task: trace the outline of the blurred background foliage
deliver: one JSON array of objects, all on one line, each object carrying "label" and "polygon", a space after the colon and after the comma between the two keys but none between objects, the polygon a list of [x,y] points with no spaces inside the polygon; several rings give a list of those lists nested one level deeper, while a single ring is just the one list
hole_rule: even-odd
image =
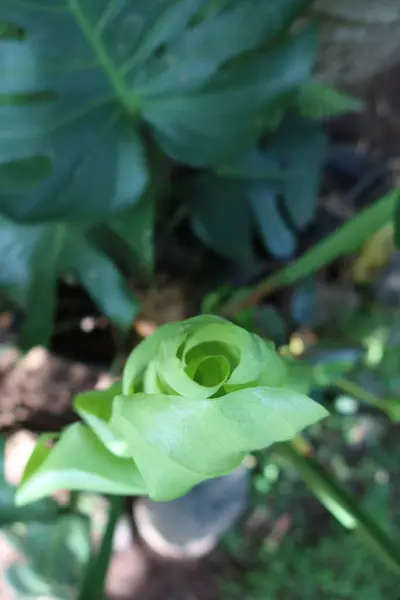
[{"label": "blurred background foliage", "polygon": [[[362,123],[368,108],[356,95],[342,92],[321,75],[321,44],[327,31],[325,3],[308,0],[159,0],[151,2],[0,0],[0,259],[1,357],[15,346],[23,353],[41,344],[52,353],[117,373],[131,347],[163,322],[214,311],[276,342],[290,369],[292,384],[329,408],[333,415],[296,442],[250,458],[253,475],[253,502],[239,531],[227,537],[218,586],[208,597],[226,599],[322,599],[357,598],[398,600],[399,453],[397,441],[400,416],[400,203],[398,189],[398,143],[375,148],[368,127],[354,131],[349,124]],[[88,565],[93,567],[92,542],[107,530],[96,522],[95,499],[59,498],[21,509],[14,506],[14,489],[3,473],[0,489],[0,526],[3,534],[25,559],[8,566],[4,577],[17,598],[87,599]],[[18,430],[19,398],[6,434]],[[45,393],[34,409],[35,419],[49,401]],[[63,386],[74,389],[67,377]]]}]

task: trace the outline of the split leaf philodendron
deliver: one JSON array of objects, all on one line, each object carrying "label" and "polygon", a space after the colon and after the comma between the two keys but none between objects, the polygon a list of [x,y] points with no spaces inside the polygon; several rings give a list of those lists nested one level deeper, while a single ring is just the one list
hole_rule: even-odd
[{"label": "split leaf philodendron", "polygon": [[286,387],[285,365],[271,344],[241,328],[217,316],[200,316],[181,322],[164,325],[132,351],[124,370],[122,380],[106,391],[94,391],[77,396],[74,407],[84,422],[67,427],[53,447],[49,447],[49,434],[40,438],[27,466],[17,497],[19,504],[31,502],[61,489],[77,490],[124,495],[147,495],[156,500],[169,500],[183,495],[200,482],[229,473],[239,466],[248,453],[265,448],[274,443],[292,439],[303,429],[327,416],[325,409],[306,396]]}]

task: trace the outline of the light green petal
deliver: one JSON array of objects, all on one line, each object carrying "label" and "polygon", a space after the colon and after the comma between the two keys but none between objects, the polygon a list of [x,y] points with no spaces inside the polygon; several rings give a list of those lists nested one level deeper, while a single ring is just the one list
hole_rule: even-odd
[{"label": "light green petal", "polygon": [[133,386],[141,381],[145,369],[152,359],[156,358],[160,349],[161,342],[184,335],[189,331],[195,328],[201,327],[210,323],[220,322],[224,322],[224,319],[211,315],[200,315],[187,320],[163,325],[152,335],[140,343],[133,351],[130,355],[124,369],[122,384],[123,394],[130,394],[138,390]]},{"label": "light green petal", "polygon": [[230,375],[230,365],[228,360],[225,356],[217,355],[213,355],[209,356],[202,356],[188,363],[186,370],[187,374],[199,384],[206,387],[212,387],[217,386],[220,388],[228,379]]},{"label": "light green petal", "polygon": [[[143,439],[161,455],[192,471],[210,476],[215,476],[233,469],[239,464],[246,453],[267,447],[276,442],[292,439],[304,428],[318,421],[327,415],[327,411],[307,397],[292,391],[273,388],[259,387],[234,392],[222,397],[210,400],[195,400],[176,396],[156,395],[149,397],[143,394],[137,394],[130,398],[121,396],[115,399],[112,425],[123,434],[121,424],[125,427],[125,435],[129,424],[135,431],[135,439]],[[133,446],[133,460],[138,460]],[[148,469],[159,468],[149,463]]]},{"label": "light green petal", "polygon": [[122,383],[122,390],[124,394],[129,394],[134,392],[138,383],[142,380],[144,371],[149,363],[156,357],[159,351],[161,342],[166,339],[172,338],[176,335],[180,335],[185,328],[185,322],[168,324],[161,327],[153,334],[144,340],[133,350],[128,359],[124,368]]},{"label": "light green petal", "polygon": [[216,400],[217,405],[227,427],[234,429],[239,444],[239,439],[243,440],[242,450],[260,450],[266,448],[275,443],[290,440],[294,438],[307,427],[316,423],[329,415],[328,411],[322,406],[305,395],[289,389],[262,386],[230,393]]},{"label": "light green petal", "polygon": [[197,330],[205,326],[212,324],[223,323],[227,323],[226,319],[223,318],[216,315],[210,314],[206,314],[202,315],[198,315],[194,317],[188,319],[183,322],[189,325],[191,330]]},{"label": "light green petal", "polygon": [[259,352],[264,353],[262,372],[259,382],[260,386],[273,387],[287,387],[288,374],[285,362],[277,352],[274,343],[264,340],[258,336],[254,336],[261,347]]},{"label": "light green petal", "polygon": [[271,351],[259,337],[227,321],[216,322],[203,327],[188,335],[183,358],[186,359],[191,351],[203,344],[209,346],[212,341],[221,344],[226,347],[229,354],[236,356],[236,365],[233,369],[230,377],[226,384],[227,390],[231,386],[240,386],[248,384],[257,384],[270,358]]},{"label": "light green petal", "polygon": [[117,457],[106,450],[94,433],[81,424],[77,423],[67,427],[53,449],[47,447],[49,436],[41,436],[27,466],[22,482],[17,492],[16,500],[19,505],[28,503],[50,495],[61,489],[84,491],[110,494],[133,495],[146,493],[144,483],[133,461]]},{"label": "light green petal", "polygon": [[[138,432],[133,424],[124,417],[117,409],[113,422],[127,441],[132,455],[139,470],[144,480],[148,496],[157,501],[168,501],[185,495],[192,487],[209,478],[209,476],[186,468],[169,458],[167,454],[160,453],[158,449],[147,442]],[[134,398],[124,397],[127,402],[134,402]]]},{"label": "light green petal", "polygon": [[109,451],[118,456],[123,457],[129,456],[125,441],[110,427],[109,422],[111,418],[112,410],[112,404],[115,397],[121,393],[121,383],[119,380],[106,390],[95,390],[77,395],[74,401],[74,407],[76,411],[86,423],[94,432]]},{"label": "light green petal", "polygon": [[186,364],[183,358],[178,358],[178,349],[185,340],[184,336],[163,341],[160,348],[157,370],[159,378],[163,381],[172,393],[197,399],[202,399],[210,397],[216,393],[224,382],[222,381],[216,385],[212,386],[207,386],[201,385],[195,381],[186,373]]},{"label": "light green petal", "polygon": [[143,377],[143,387],[142,391],[147,394],[167,393],[167,389],[163,388],[162,382],[158,375],[158,361],[155,357],[155,359],[151,360],[148,365],[144,372]]}]

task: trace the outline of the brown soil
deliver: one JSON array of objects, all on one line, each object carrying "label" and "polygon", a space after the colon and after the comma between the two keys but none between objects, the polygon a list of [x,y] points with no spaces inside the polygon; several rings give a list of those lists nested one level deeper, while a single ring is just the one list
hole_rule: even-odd
[{"label": "brown soil", "polygon": [[110,600],[216,600],[220,599],[219,590],[219,583],[223,566],[223,558],[216,553],[206,559],[194,562],[177,562],[162,560],[154,556],[149,552],[138,545],[130,549],[115,555],[110,569],[108,583],[108,592]]},{"label": "brown soil", "polygon": [[53,355],[43,348],[38,347],[30,351],[26,356],[22,356],[14,349],[10,349],[0,357],[0,429],[7,432],[27,428],[34,432],[47,431],[57,431],[77,419],[72,409],[72,397],[79,392],[95,388],[107,375],[99,369],[82,364],[69,361]]}]

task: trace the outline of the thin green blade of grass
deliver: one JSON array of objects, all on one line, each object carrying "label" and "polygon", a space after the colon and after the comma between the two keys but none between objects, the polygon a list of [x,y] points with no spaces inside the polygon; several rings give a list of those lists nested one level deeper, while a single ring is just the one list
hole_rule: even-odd
[{"label": "thin green blade of grass", "polygon": [[263,297],[275,290],[292,284],[314,273],[319,269],[339,258],[359,249],[368,238],[394,217],[395,207],[400,198],[400,189],[394,189],[350,220],[339,229],[317,244],[298,259],[281,270],[265,279],[255,287],[248,289],[244,295],[242,289],[239,296],[234,296],[219,312],[225,316],[233,316],[245,308],[256,305]]},{"label": "thin green blade of grass", "polygon": [[290,462],[298,471],[312,492],[334,517],[345,527],[358,533],[370,547],[372,551],[390,567],[400,573],[400,548],[390,537],[375,518],[361,507],[359,501],[355,498],[313,458],[304,456],[293,443],[285,443],[279,445],[276,450],[280,457]]},{"label": "thin green blade of grass", "polygon": [[87,565],[77,600],[103,600],[105,597],[105,587],[108,570],[112,554],[112,546],[115,530],[119,519],[122,513],[124,500],[123,497],[117,496],[109,497],[110,505],[107,523],[98,551],[94,551]]}]

